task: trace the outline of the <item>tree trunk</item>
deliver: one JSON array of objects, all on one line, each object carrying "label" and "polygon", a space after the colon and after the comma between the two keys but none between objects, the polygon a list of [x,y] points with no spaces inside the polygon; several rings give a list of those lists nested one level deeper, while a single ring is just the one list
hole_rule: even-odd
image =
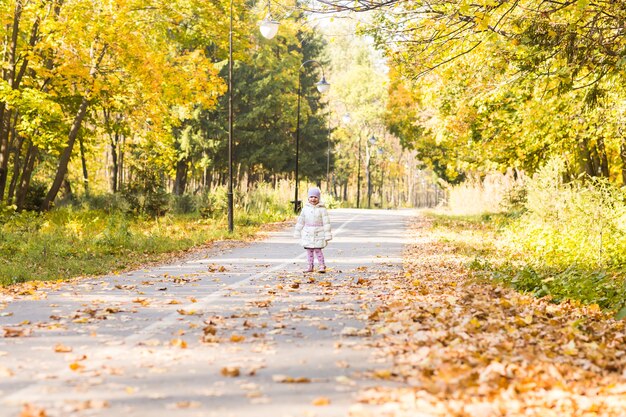
[{"label": "tree trunk", "polygon": [[[121,141],[122,136],[116,127],[111,127],[111,111],[105,108],[103,111],[103,117],[106,129],[108,133],[111,158],[111,163],[110,167],[109,180],[110,191],[113,193],[117,193],[121,187],[121,169],[120,167],[122,162],[120,153]],[[121,117],[117,116],[117,121],[121,121]]]},{"label": "tree trunk", "polygon": [[622,141],[620,145],[620,155],[622,166],[622,177],[623,185],[626,186],[626,135],[622,136]]},{"label": "tree trunk", "polygon": [[81,160],[83,176],[83,182],[85,194],[88,198],[89,194],[89,182],[88,173],[83,143],[82,138],[79,138],[79,145]]},{"label": "tree trunk", "polygon": [[[8,45],[5,45],[5,57],[4,61],[8,65],[2,72],[3,79],[8,82],[12,89],[18,88],[15,84],[17,45],[18,42],[19,28],[23,6],[21,1],[16,1],[12,25],[10,29],[10,40]],[[7,115],[6,103],[3,103],[0,109],[0,200],[3,200],[8,174],[9,145],[10,119],[10,111]]]},{"label": "tree trunk", "polygon": [[176,166],[176,171],[174,184],[173,189],[173,194],[179,196],[183,195],[186,189],[187,183],[188,169],[189,165],[188,162],[188,158],[184,158],[177,161]]},{"label": "tree trunk", "polygon": [[118,150],[119,170],[118,175],[118,185],[117,190],[123,190],[124,186],[125,176],[124,166],[125,164],[125,152],[124,154],[125,146],[125,136],[122,135],[120,141],[118,141],[119,145]]},{"label": "tree trunk", "polygon": [[599,159],[599,172],[603,177],[608,178],[609,176],[609,167],[608,160],[605,143],[603,138],[605,137],[599,136],[597,140],[597,151]]},{"label": "tree trunk", "polygon": [[78,135],[81,125],[86,113],[89,102],[86,96],[83,96],[82,100],[68,136],[68,142],[60,158],[55,178],[50,189],[41,205],[41,210],[45,211],[49,210],[61,187],[67,173],[67,170],[74,144]]},{"label": "tree trunk", "polygon": [[16,141],[15,140],[13,163],[13,173],[9,187],[9,192],[7,198],[7,202],[11,203],[14,199],[16,189],[19,178],[19,173],[21,169],[21,157],[22,148],[24,143],[24,139],[19,135]]},{"label": "tree trunk", "polygon": [[19,184],[17,189],[16,198],[16,205],[19,210],[23,209],[26,197],[27,192],[30,185],[32,174],[38,155],[38,148],[31,143],[29,146],[26,156],[24,165],[24,169],[21,175]]},{"label": "tree trunk", "polygon": [[8,152],[9,148],[8,143],[8,130],[10,129],[9,122],[10,118],[5,117],[6,110],[5,109],[5,102],[0,107],[0,201],[3,201],[8,172]]},{"label": "tree trunk", "polygon": [[580,166],[585,173],[593,177],[595,171],[593,164],[592,156],[588,146],[588,142],[586,138],[580,138],[578,142],[579,160]]},{"label": "tree trunk", "polygon": [[114,135],[110,135],[110,141],[111,163],[111,172],[109,180],[111,192],[116,194],[118,190],[118,175],[119,171],[117,147],[119,142],[119,134],[115,133]]}]

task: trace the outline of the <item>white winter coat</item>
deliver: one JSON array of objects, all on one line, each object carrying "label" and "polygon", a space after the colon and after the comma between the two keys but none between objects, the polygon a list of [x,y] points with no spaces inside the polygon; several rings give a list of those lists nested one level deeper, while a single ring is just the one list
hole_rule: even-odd
[{"label": "white winter coat", "polygon": [[299,216],[295,226],[294,237],[301,239],[301,244],[306,248],[324,248],[332,238],[331,227],[329,217],[326,209],[322,202],[314,206],[307,201],[304,206]]}]

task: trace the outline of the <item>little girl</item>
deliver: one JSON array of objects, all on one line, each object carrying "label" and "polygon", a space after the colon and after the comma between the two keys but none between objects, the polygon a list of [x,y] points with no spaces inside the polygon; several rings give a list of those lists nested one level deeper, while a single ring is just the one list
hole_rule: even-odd
[{"label": "little girl", "polygon": [[320,273],[325,273],[326,267],[324,257],[322,250],[332,238],[330,222],[328,214],[324,205],[320,200],[320,190],[315,187],[309,189],[308,194],[308,200],[305,204],[298,218],[295,228],[294,236],[301,239],[301,243],[307,251],[308,261],[308,269],[304,271],[306,273],[314,271],[314,255],[316,255],[318,260]]}]

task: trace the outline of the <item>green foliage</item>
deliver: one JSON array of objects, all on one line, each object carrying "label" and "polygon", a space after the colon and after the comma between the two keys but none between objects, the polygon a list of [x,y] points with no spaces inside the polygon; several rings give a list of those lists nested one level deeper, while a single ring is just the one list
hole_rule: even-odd
[{"label": "green foliage", "polygon": [[48,186],[44,183],[40,181],[32,181],[27,191],[24,203],[22,209],[30,211],[35,211],[39,210],[48,190]]},{"label": "green foliage", "polygon": [[117,212],[122,213],[127,213],[132,211],[128,202],[121,193],[116,194],[100,194],[85,196],[81,199],[81,207],[86,210],[103,211],[108,214],[112,214]]},{"label": "green foliage", "polygon": [[186,214],[195,213],[198,209],[198,198],[189,194],[185,194],[180,196],[174,195],[170,196],[170,211],[175,214]]},{"label": "green foliage", "polygon": [[[503,282],[520,291],[528,292],[538,297],[546,297],[555,302],[574,300],[590,304],[596,304],[606,310],[619,311],[626,305],[626,201],[623,189],[617,188],[605,179],[589,178],[573,181],[564,181],[565,162],[561,159],[550,159],[533,178],[525,181],[526,198],[523,211],[513,211],[495,216],[491,215],[438,219],[436,225],[455,232],[455,245],[471,258],[469,265],[471,271],[476,275]],[[468,244],[463,234],[465,230],[479,231],[483,251],[477,251],[475,244]]]},{"label": "green foliage", "polygon": [[228,193],[227,187],[217,187],[209,193],[204,193],[201,197],[201,202],[199,208],[200,215],[204,218],[217,218],[226,216],[228,208],[227,192]]},{"label": "green foliage", "polygon": [[510,239],[521,251],[532,256],[531,262],[540,263],[549,267],[564,269],[573,264],[583,265],[588,268],[621,268],[626,267],[626,254],[623,249],[626,245],[626,208],[624,191],[612,185],[606,180],[593,178],[583,181],[563,182],[564,160],[552,159],[546,165],[527,185],[526,213],[511,227]]},{"label": "green foliage", "polygon": [[247,218],[248,224],[259,224],[271,222],[282,221],[292,216],[292,208],[289,204],[285,196],[279,191],[267,185],[260,185],[254,189],[240,195],[236,196],[236,206],[243,210],[243,215]]},{"label": "green foliage", "polygon": [[17,207],[14,205],[8,205],[1,203],[0,204],[0,225],[5,223],[15,215]]},{"label": "green foliage", "polygon": [[331,209],[338,208],[342,207],[342,201],[330,194],[323,196],[323,201],[326,207],[326,208]]},{"label": "green foliage", "polygon": [[474,3],[439,0],[424,6],[422,2],[407,3],[392,1],[376,10],[373,24],[365,27],[389,58],[391,82],[386,123],[405,145],[416,150],[425,164],[449,183],[457,184],[473,174],[483,175],[494,170],[519,169],[533,175],[550,156],[560,155],[567,158],[569,175],[573,178],[580,174],[608,177],[615,183],[624,181],[621,170],[626,162],[622,156],[624,108],[624,57],[622,52],[626,46],[626,39],[616,32],[626,17],[623,1],[602,5],[591,3],[581,8],[574,1],[557,8],[540,1]]},{"label": "green foliage", "polygon": [[[169,195],[165,187],[165,179],[163,174],[154,168],[151,158],[147,157],[142,157],[144,158],[134,165],[131,178],[126,186],[122,191],[122,195],[128,203],[131,213],[156,217],[164,215],[169,209]],[[135,153],[142,152],[139,148]]]}]

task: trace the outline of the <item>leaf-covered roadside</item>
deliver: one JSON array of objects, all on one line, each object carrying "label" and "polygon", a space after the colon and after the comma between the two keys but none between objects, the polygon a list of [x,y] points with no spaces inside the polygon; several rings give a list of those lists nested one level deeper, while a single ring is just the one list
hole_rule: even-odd
[{"label": "leaf-covered roadside", "polygon": [[626,339],[623,322],[615,320],[595,306],[582,306],[571,302],[556,304],[470,277],[467,266],[475,255],[471,241],[466,247],[451,243],[432,230],[432,221],[422,218],[414,224],[414,243],[406,249],[404,275],[381,276],[378,290],[381,303],[369,316],[372,333],[380,335],[375,342],[385,356],[393,358],[393,366],[387,373],[377,372],[375,376],[402,382],[398,388],[378,388],[365,393],[368,401],[383,404],[396,416],[621,416],[626,406],[625,356],[622,348]]}]

